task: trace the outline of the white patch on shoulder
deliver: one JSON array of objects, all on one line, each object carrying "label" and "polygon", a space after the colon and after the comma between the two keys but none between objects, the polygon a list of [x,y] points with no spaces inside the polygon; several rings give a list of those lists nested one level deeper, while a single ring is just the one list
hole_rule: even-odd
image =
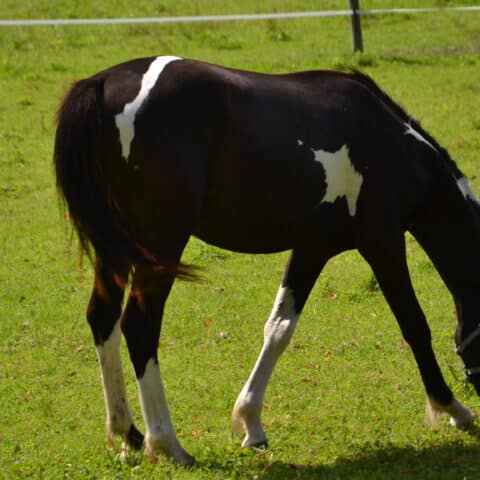
[{"label": "white patch on shoulder", "polygon": [[458,179],[457,180],[457,184],[465,199],[469,199],[474,202],[480,205],[480,202],[472,190],[470,185],[466,177],[462,177]]},{"label": "white patch on shoulder", "polygon": [[120,134],[120,140],[122,148],[122,155],[127,162],[130,154],[130,146],[135,134],[134,127],[135,118],[138,110],[142,105],[164,69],[171,61],[181,60],[181,58],[173,56],[159,56],[150,65],[148,69],[143,75],[140,90],[134,100],[124,105],[123,111],[115,116],[115,122]]},{"label": "white patch on shoulder", "polygon": [[404,123],[407,128],[407,130],[403,133],[406,135],[412,135],[413,137],[429,146],[430,148],[437,152],[439,151],[426,139],[408,123]]},{"label": "white patch on shoulder", "polygon": [[337,152],[328,152],[320,149],[316,150],[312,149],[316,161],[321,163],[325,171],[326,191],[324,196],[321,201],[332,203],[338,198],[345,197],[347,201],[348,208],[350,216],[355,216],[356,212],[357,202],[363,181],[363,177],[355,168],[350,159],[347,145],[343,145]]}]

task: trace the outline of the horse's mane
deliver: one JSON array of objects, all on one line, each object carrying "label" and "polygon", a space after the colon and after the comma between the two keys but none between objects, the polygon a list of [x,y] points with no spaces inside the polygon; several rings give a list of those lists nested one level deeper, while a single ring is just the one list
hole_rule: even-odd
[{"label": "horse's mane", "polygon": [[450,156],[447,150],[443,147],[427,132],[423,129],[419,121],[408,115],[404,108],[392,99],[387,93],[383,91],[371,77],[355,69],[351,69],[349,73],[352,78],[366,87],[390,109],[397,116],[405,123],[411,126],[425,138],[440,153],[442,157],[453,172],[456,178],[460,178],[463,175],[457,166],[455,162]]}]

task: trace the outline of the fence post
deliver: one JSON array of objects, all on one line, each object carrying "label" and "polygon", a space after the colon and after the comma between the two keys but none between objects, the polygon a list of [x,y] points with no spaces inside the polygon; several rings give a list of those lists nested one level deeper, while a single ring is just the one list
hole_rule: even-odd
[{"label": "fence post", "polygon": [[363,43],[360,16],[358,12],[360,8],[359,4],[359,0],[349,0],[351,11],[352,9],[352,14],[350,18],[351,22],[352,39],[353,51],[359,51],[363,52]]}]

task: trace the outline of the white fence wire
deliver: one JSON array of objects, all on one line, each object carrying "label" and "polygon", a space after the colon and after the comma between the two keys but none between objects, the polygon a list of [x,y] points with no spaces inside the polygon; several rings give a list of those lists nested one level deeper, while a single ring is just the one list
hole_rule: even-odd
[{"label": "white fence wire", "polygon": [[[0,26],[6,27],[19,26],[49,26],[72,25],[110,25],[133,24],[156,24],[179,23],[217,22],[234,21],[267,20],[284,19],[307,18],[336,17],[350,17],[354,13],[349,9],[343,10],[335,10],[300,12],[270,13],[248,14],[224,15],[183,16],[169,17],[120,18],[48,19],[28,19],[0,20]],[[480,6],[467,6],[465,7],[447,7],[413,8],[373,9],[369,10],[361,9],[357,12],[360,16],[394,14],[413,14],[443,12],[480,12]]]}]

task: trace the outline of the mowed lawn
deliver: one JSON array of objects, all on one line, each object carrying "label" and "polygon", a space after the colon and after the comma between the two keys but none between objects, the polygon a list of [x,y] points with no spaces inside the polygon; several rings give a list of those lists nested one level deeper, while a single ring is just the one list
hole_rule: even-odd
[{"label": "mowed lawn", "polygon": [[[288,254],[251,256],[222,251],[192,239],[185,259],[204,268],[202,283],[177,283],[167,304],[159,357],[172,415],[182,444],[199,460],[197,466],[186,470],[165,461],[152,465],[138,453],[122,463],[118,444],[113,448],[105,441],[103,397],[95,352],[85,315],[93,273],[87,260],[79,264],[75,239],[58,205],[51,162],[56,109],[70,82],[124,60],[146,55],[171,54],[267,72],[356,66],[369,74],[447,149],[480,195],[480,13],[443,13],[428,15],[375,16],[363,19],[365,53],[352,55],[348,18],[168,25],[36,27],[0,27],[0,478],[195,479],[199,478],[446,479],[480,479],[480,428],[458,432],[445,421],[435,430],[423,424],[424,392],[413,358],[366,264],[354,251],[338,256],[327,265],[311,296],[294,337],[275,372],[265,398],[264,421],[271,449],[260,452],[239,449],[240,439],[230,432],[230,411],[262,345],[264,323],[270,311]],[[112,2],[22,2],[5,0],[0,3],[0,18],[65,18],[216,14],[346,8],[347,1],[249,0],[230,2],[221,0]],[[456,322],[452,300],[429,261],[411,237],[407,236],[409,262],[417,294],[430,322],[437,355],[446,379],[461,400],[480,414],[480,402],[471,388],[463,383],[461,363],[453,351],[453,336]],[[137,422],[143,428],[133,373],[124,347],[128,388]],[[426,6],[421,0],[361,1],[363,8]],[[475,5],[477,1],[430,1],[431,6]]]}]

